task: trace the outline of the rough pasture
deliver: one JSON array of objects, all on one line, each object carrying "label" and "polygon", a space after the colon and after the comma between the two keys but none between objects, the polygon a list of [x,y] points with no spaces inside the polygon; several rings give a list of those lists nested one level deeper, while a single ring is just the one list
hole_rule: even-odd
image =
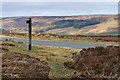
[{"label": "rough pasture", "polygon": [[43,79],[47,79],[50,71],[50,67],[49,67],[47,62],[43,61],[40,60],[40,59],[33,57],[30,56],[30,55],[18,53],[19,52],[12,52],[7,48],[4,47],[11,47],[13,48],[18,47],[16,45],[8,43],[3,43],[2,42],[0,50],[1,49],[2,51],[2,80],[8,80],[18,78],[23,80],[24,79],[26,80],[27,79],[29,80],[30,78],[32,79],[36,78]]}]

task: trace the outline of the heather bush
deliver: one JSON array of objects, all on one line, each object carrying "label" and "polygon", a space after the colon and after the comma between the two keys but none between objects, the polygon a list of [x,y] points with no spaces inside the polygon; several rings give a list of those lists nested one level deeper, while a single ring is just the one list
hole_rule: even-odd
[{"label": "heather bush", "polygon": [[117,78],[119,77],[118,72],[118,58],[120,47],[120,46],[110,46],[106,47],[98,47],[92,48],[82,49],[79,54],[73,54],[72,60],[73,58],[73,62],[68,61],[64,63],[64,67],[65,66],[69,68],[71,68],[75,70],[75,72],[73,76],[73,78],[106,78],[106,79],[110,78],[114,79],[112,78]]}]

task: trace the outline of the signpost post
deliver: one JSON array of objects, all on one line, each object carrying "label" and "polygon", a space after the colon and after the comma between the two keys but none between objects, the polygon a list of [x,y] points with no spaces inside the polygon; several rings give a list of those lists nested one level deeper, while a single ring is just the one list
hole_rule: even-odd
[{"label": "signpost post", "polygon": [[28,29],[29,33],[28,31],[29,35],[29,40],[28,49],[31,50],[31,30],[32,32],[31,28],[32,30],[31,25],[32,27],[31,21],[32,23],[31,18],[29,18],[26,22],[28,25]]}]

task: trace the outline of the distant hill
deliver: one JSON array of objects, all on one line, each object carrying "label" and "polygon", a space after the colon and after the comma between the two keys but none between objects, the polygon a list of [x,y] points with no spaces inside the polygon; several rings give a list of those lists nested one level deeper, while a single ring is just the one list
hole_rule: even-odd
[{"label": "distant hill", "polygon": [[[117,35],[118,33],[118,16],[116,15],[81,15],[79,16],[30,16],[32,19],[32,31],[36,33],[40,33],[53,34],[75,34],[92,35]],[[24,22],[30,17],[7,17],[0,19],[0,22],[1,20],[3,24],[2,25],[0,28],[3,32],[9,32],[22,33],[26,33],[28,32],[28,28],[26,23]]]}]

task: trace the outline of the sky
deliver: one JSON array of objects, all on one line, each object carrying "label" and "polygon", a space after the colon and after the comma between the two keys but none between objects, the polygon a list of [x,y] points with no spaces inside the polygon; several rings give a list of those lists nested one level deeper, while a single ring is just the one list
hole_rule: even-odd
[{"label": "sky", "polygon": [[3,2],[119,2],[119,0],[0,0]]},{"label": "sky", "polygon": [[29,2],[18,2],[14,2],[15,1],[11,2],[7,2],[7,0],[3,2],[2,3],[2,16],[0,16],[1,17],[5,17],[22,16],[65,16],[82,15],[86,15],[103,14],[117,14],[118,12],[118,5],[117,0],[113,2],[113,0],[109,0],[109,2],[72,2],[72,0],[68,2],[30,2],[31,1],[33,0],[29,0]]}]

